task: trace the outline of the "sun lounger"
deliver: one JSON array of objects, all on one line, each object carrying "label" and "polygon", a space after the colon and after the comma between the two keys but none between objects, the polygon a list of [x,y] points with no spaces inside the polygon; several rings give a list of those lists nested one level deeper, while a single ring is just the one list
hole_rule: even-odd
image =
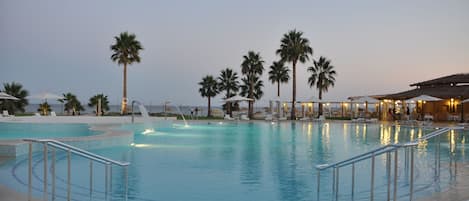
[{"label": "sun lounger", "polygon": [[265,120],[268,121],[272,121],[273,120],[273,116],[271,114],[267,114],[265,117]]},{"label": "sun lounger", "polygon": [[224,116],[224,120],[236,120],[229,115],[229,114],[225,114]]},{"label": "sun lounger", "polygon": [[52,111],[50,114],[50,116],[55,117],[57,116],[55,112],[56,111]]},{"label": "sun lounger", "polygon": [[248,115],[242,114],[240,117],[241,120],[251,120],[246,116]]},{"label": "sun lounger", "polygon": [[314,118],[313,121],[325,121],[325,116],[324,115],[320,115],[318,118]]},{"label": "sun lounger", "polygon": [[3,110],[2,116],[5,117],[12,117],[15,115],[10,115],[8,111],[9,110]]}]

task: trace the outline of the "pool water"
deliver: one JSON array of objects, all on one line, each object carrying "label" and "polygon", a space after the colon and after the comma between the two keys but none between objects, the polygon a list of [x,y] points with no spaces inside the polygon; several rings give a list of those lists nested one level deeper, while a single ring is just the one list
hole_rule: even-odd
[{"label": "pool water", "polygon": [[48,123],[6,123],[0,122],[0,140],[12,139],[35,138],[54,138],[71,137],[86,136],[95,135],[101,132],[89,130],[89,124],[70,124]]},{"label": "pool water", "polygon": [[[214,122],[192,124],[188,127],[175,124],[165,126],[155,125],[156,133],[142,134],[145,129],[143,124],[123,125],[122,129],[135,131],[135,143],[125,147],[116,147],[108,149],[93,150],[93,152],[118,160],[131,162],[129,169],[129,200],[167,200],[188,201],[251,200],[286,201],[316,200],[317,178],[315,165],[340,161],[387,144],[407,142],[429,133],[432,129],[415,128],[376,124],[290,122],[274,123],[267,122],[245,123],[221,123]],[[442,171],[440,182],[436,185],[432,176],[434,170],[432,158],[433,142],[429,141],[424,145],[420,146],[416,153],[416,196],[421,196],[444,188],[450,181],[446,177],[447,171]],[[0,166],[0,182],[20,191],[27,192],[27,161],[24,156]],[[73,157],[72,168],[73,198],[77,200],[89,199],[89,161],[78,157]],[[369,191],[370,163],[357,164],[355,200],[368,200]],[[94,176],[93,183],[94,188],[92,196],[94,200],[104,200],[104,167],[95,164],[93,171]],[[57,182],[61,187],[57,189],[57,194],[65,195],[67,162],[64,153],[58,153],[57,162]],[[113,200],[121,200],[123,183],[123,169],[113,168]],[[41,197],[42,160],[38,154],[34,163],[34,195]],[[375,200],[385,200],[385,174],[377,170],[375,185]],[[321,200],[330,200],[331,172],[327,171],[321,174]],[[455,160],[465,161],[464,149],[465,135],[457,132],[457,137],[453,140],[461,145],[455,153]],[[350,177],[345,171],[340,173],[342,177],[340,189],[350,189]],[[398,184],[400,200],[405,198],[408,184],[402,182]],[[384,157],[376,157],[376,170],[385,168]],[[449,147],[441,146],[443,167]],[[350,195],[346,193],[339,200],[350,200]],[[404,180],[405,174],[399,171],[399,178]],[[442,141],[448,140],[449,135],[441,137]]]}]

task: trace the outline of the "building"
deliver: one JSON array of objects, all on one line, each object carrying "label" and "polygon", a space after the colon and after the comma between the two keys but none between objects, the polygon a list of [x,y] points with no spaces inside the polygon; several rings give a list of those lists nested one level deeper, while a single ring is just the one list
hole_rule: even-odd
[{"label": "building", "polygon": [[[410,86],[415,88],[410,90],[393,94],[389,94],[375,97],[381,100],[380,101],[381,112],[380,116],[382,120],[387,120],[407,118],[416,119],[422,119],[425,115],[431,117],[437,121],[467,121],[469,118],[469,103],[462,103],[463,100],[469,99],[469,73],[464,74],[456,74],[411,84]],[[422,95],[425,95],[439,98],[439,101],[427,101],[423,100],[417,101],[405,101]]]}]

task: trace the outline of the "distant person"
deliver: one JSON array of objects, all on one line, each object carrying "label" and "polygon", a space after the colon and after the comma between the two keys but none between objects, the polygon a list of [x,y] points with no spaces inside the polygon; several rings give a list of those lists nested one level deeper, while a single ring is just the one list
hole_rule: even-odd
[{"label": "distant person", "polygon": [[191,109],[190,112],[190,116],[192,120],[194,117],[193,118],[194,114],[194,109]]},{"label": "distant person", "polygon": [[389,115],[391,119],[389,120],[394,120],[394,116],[393,111],[390,107],[388,110],[388,115]]}]

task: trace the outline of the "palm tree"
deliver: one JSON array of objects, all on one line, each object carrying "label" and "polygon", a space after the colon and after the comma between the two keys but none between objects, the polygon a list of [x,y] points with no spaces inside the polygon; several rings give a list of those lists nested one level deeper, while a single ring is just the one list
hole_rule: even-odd
[{"label": "palm tree", "polygon": [[63,98],[58,100],[60,102],[64,103],[64,111],[66,111],[69,115],[71,111],[72,113],[72,115],[79,114],[80,111],[84,111],[84,107],[82,106],[80,101],[77,99],[76,95],[73,94],[69,92],[65,94],[63,94]]},{"label": "palm tree", "polygon": [[104,114],[104,112],[109,110],[109,104],[108,97],[103,94],[96,94],[96,95],[90,98],[89,101],[88,106],[91,107],[96,107],[96,111],[95,111],[97,116],[99,115],[98,112],[98,104],[100,99],[101,101],[101,106],[102,114]]},{"label": "palm tree", "polygon": [[287,62],[291,62],[292,64],[293,81],[292,100],[292,105],[291,120],[296,118],[295,110],[296,94],[296,65],[298,61],[304,63],[309,60],[309,58],[313,53],[313,49],[310,47],[309,40],[303,37],[303,32],[294,30],[292,30],[285,34],[281,40],[281,44],[279,49],[275,52],[281,57],[282,61]]},{"label": "palm tree", "polygon": [[[327,92],[329,88],[329,87],[333,87],[335,85],[335,81],[336,71],[335,71],[333,66],[330,64],[330,60],[328,60],[324,57],[321,56],[319,60],[313,62],[314,66],[309,67],[307,70],[312,73],[310,77],[308,78],[308,82],[311,88],[314,86],[319,90],[319,98],[321,101],[323,92]],[[323,104],[319,104],[319,115],[322,115],[323,112],[322,105]]]},{"label": "palm tree", "polygon": [[[221,71],[220,75],[218,78],[218,88],[220,91],[224,90],[226,91],[225,98],[229,98],[235,95],[239,89],[239,84],[238,77],[237,73],[232,70],[233,69],[225,68],[227,69]],[[232,103],[231,103],[226,102],[226,107],[227,113],[231,115],[231,107]]]},{"label": "palm tree", "polygon": [[144,49],[143,48],[139,41],[136,40],[136,34],[129,34],[128,32],[124,32],[119,34],[121,36],[114,36],[116,42],[110,47],[113,52],[111,56],[112,61],[116,62],[120,65],[121,63],[124,67],[123,72],[123,95],[121,107],[121,114],[127,114],[127,66],[135,62],[139,63],[140,61],[139,51]]},{"label": "palm tree", "polygon": [[49,113],[50,112],[52,111],[51,106],[46,102],[39,104],[39,106],[37,110],[39,112],[40,112],[41,115],[46,115],[46,117]]},{"label": "palm tree", "polygon": [[255,76],[251,77],[245,77],[240,80],[244,83],[240,86],[241,90],[240,95],[242,96],[246,96],[250,93],[252,92],[252,98],[255,100],[259,100],[263,95],[262,87],[264,86],[262,80],[260,80],[258,76]]},{"label": "palm tree", "polygon": [[[259,53],[256,53],[252,51],[249,51],[248,54],[243,56],[243,61],[241,65],[242,70],[242,74],[245,75],[245,80],[249,82],[250,87],[249,88],[248,98],[250,98],[254,99],[254,85],[256,84],[255,80],[258,79],[258,76],[262,75],[264,69],[263,64],[264,62],[261,57]],[[249,101],[249,117],[252,118],[253,112],[253,101]]]},{"label": "palm tree", "polygon": [[25,106],[28,105],[28,101],[26,98],[29,94],[27,90],[23,89],[23,87],[20,83],[13,82],[9,83],[4,83],[4,87],[3,92],[15,97],[19,99],[20,100],[3,100],[0,105],[1,110],[8,110],[9,114],[15,114],[16,111],[25,112]]},{"label": "palm tree", "polygon": [[289,74],[289,70],[286,66],[285,67],[283,62],[279,61],[280,62],[273,62],[272,66],[270,66],[269,77],[269,79],[272,83],[273,84],[277,83],[277,95],[279,98],[280,94],[280,83],[286,83],[288,82],[290,78]]},{"label": "palm tree", "polygon": [[210,117],[211,115],[211,97],[213,97],[217,95],[218,93],[217,83],[215,79],[210,75],[206,75],[208,76],[203,77],[202,81],[198,83],[201,87],[199,90],[200,93],[202,97],[208,97],[208,112],[207,116]]}]

